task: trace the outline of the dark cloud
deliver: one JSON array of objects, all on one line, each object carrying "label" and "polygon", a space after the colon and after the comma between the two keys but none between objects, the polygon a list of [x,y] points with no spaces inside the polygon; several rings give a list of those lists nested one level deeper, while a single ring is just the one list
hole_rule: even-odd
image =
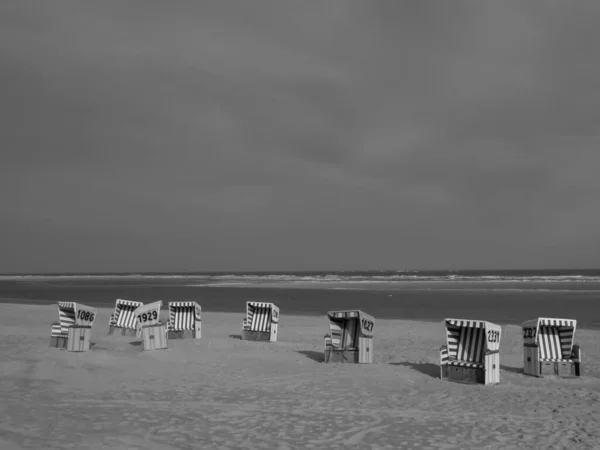
[{"label": "dark cloud", "polygon": [[385,268],[597,266],[600,261],[589,245],[598,239],[600,184],[597,122],[600,103],[600,62],[594,49],[600,37],[600,7],[593,1],[474,2],[381,1],[307,2],[284,1],[134,2],[73,2],[43,3],[20,0],[0,4],[0,140],[2,146],[0,232],[11,237],[3,246],[0,271],[322,269]]}]

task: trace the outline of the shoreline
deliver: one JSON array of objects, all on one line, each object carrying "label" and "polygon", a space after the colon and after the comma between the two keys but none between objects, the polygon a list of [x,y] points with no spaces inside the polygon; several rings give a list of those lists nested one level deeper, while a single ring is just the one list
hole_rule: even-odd
[{"label": "shoreline", "polygon": [[[414,324],[442,324],[445,318],[440,320],[413,318],[386,318],[373,316],[377,322],[404,322]],[[0,308],[4,305],[15,307],[21,307],[25,308],[32,307],[55,307],[57,303],[45,301],[41,303],[6,301],[8,299],[0,298]],[[321,314],[310,312],[295,312],[287,314],[285,313],[281,314],[282,318],[288,317],[293,318],[326,318],[328,310]],[[447,318],[470,320],[482,320],[494,323],[503,327],[514,327],[521,328],[521,323],[488,320],[484,318],[447,316]],[[202,308],[202,314],[221,314],[235,316],[244,316],[244,310],[236,311],[212,309],[208,310]],[[104,306],[94,306],[97,310],[109,314],[114,311],[114,307]],[[583,330],[593,332],[599,332],[600,328],[581,326],[578,323],[577,330]],[[168,308],[164,301],[161,313],[166,315]],[[542,318],[547,316],[538,316]]]}]

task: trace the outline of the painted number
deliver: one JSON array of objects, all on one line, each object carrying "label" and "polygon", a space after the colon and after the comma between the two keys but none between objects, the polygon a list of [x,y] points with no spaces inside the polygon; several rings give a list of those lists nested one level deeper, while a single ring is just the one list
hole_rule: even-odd
[{"label": "painted number", "polygon": [[496,330],[489,330],[488,333],[488,342],[493,343],[498,342],[499,340],[500,332]]},{"label": "painted number", "polygon": [[373,330],[374,323],[371,321],[364,319],[363,318],[361,322],[363,330],[370,332]]},{"label": "painted number", "polygon": [[138,315],[138,320],[141,322],[145,322],[158,319],[157,318],[158,316],[157,310],[146,313],[145,313]]},{"label": "painted number", "polygon": [[524,328],[523,331],[523,337],[526,338],[535,338],[536,334],[536,328]]},{"label": "painted number", "polygon": [[95,316],[93,312],[79,310],[77,314],[78,319],[80,319],[84,321],[93,321]]}]

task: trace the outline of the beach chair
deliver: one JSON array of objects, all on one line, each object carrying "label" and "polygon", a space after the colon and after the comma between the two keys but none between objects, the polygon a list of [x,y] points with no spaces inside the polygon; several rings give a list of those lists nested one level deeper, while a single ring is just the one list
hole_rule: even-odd
[{"label": "beach chair", "polygon": [[577,321],[570,319],[546,318],[539,318],[527,321],[522,324],[524,359],[524,374],[540,377],[547,375],[554,375],[565,378],[582,376],[581,359],[581,350],[578,344],[574,344],[574,340]]},{"label": "beach chair", "polygon": [[54,322],[51,329],[50,346],[74,352],[79,352],[88,351],[90,347],[91,330],[96,316],[96,309],[79,303],[71,302],[58,302],[59,322]]},{"label": "beach chair", "polygon": [[151,350],[164,349],[168,348],[168,342],[167,329],[166,325],[161,322],[160,318],[160,314],[162,306],[162,300],[140,306],[135,310],[136,328],[136,335],[142,338],[143,342],[143,350]]},{"label": "beach chair", "polygon": [[277,341],[279,314],[279,308],[272,303],[254,302],[250,301],[246,303],[246,314],[242,322],[242,339],[253,341],[268,341],[273,342]]},{"label": "beach chair", "polygon": [[169,318],[167,329],[169,339],[179,339],[186,338],[201,339],[201,308],[198,302],[190,301],[184,302],[168,302]]},{"label": "beach chair", "polygon": [[142,302],[119,299],[117,298],[114,312],[110,315],[108,335],[111,335],[115,333],[119,333],[124,336],[136,336],[136,317],[135,312],[137,308],[143,305]]},{"label": "beach chair", "polygon": [[445,319],[446,335],[447,344],[442,346],[440,350],[440,359],[441,379],[466,383],[477,383],[486,385],[499,383],[499,349],[501,337],[501,326],[484,321],[453,319]]},{"label": "beach chair", "polygon": [[353,363],[372,364],[374,351],[373,346],[373,338],[374,318],[371,316],[359,310],[350,310],[346,311],[332,311],[327,314],[329,320],[330,334],[325,334],[325,342],[324,363],[332,362]]}]

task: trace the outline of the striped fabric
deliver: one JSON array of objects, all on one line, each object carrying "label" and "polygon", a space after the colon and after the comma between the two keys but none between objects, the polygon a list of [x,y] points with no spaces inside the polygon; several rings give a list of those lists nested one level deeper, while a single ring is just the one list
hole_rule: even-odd
[{"label": "striped fabric", "polygon": [[442,346],[440,350],[440,360],[442,365],[448,364],[447,363],[449,359],[448,350],[446,346]]},{"label": "striped fabric", "polygon": [[324,336],[325,348],[328,348],[333,346],[332,341],[332,339],[330,335],[326,335]]},{"label": "striped fabric", "polygon": [[68,331],[69,327],[75,325],[75,302],[59,302],[58,305],[61,335],[68,335]]},{"label": "striped fabric", "polygon": [[248,302],[247,306],[246,329],[253,331],[266,332],[270,332],[271,324],[271,310],[273,305],[270,303],[252,302]]},{"label": "striped fabric", "polygon": [[577,325],[575,320],[563,319],[543,318],[539,318],[539,325],[542,326],[550,326],[569,327],[573,328]]},{"label": "striped fabric", "polygon": [[331,345],[336,348],[340,348],[341,347],[342,337],[342,327],[341,327],[339,322],[330,321],[331,341]]},{"label": "striped fabric", "polygon": [[144,304],[141,302],[131,301],[118,299],[116,303],[115,311],[113,319],[114,326],[123,328],[132,329],[136,329],[136,324],[137,320],[135,312],[137,308]]},{"label": "striped fabric", "polygon": [[483,321],[468,320],[454,319],[446,319],[446,324],[451,326],[458,327],[466,327],[485,328],[487,322]]},{"label": "striped fabric", "polygon": [[540,325],[538,334],[539,358],[542,361],[559,361],[570,358],[571,354],[573,337],[573,328],[561,328],[558,326],[554,326]]},{"label": "striped fabric", "polygon": [[449,359],[461,361],[481,364],[483,360],[485,348],[485,322],[475,321],[447,320],[446,323]]},{"label": "striped fabric", "polygon": [[54,337],[56,337],[63,336],[61,327],[60,323],[54,323],[56,324],[52,324],[51,336]]},{"label": "striped fabric", "polygon": [[343,319],[358,318],[360,315],[359,311],[336,311],[332,312],[329,312],[328,315],[331,319]]},{"label": "striped fabric", "polygon": [[194,330],[196,322],[200,322],[201,318],[200,313],[200,306],[195,302],[169,302],[169,316],[168,329],[171,331],[181,331]]}]

